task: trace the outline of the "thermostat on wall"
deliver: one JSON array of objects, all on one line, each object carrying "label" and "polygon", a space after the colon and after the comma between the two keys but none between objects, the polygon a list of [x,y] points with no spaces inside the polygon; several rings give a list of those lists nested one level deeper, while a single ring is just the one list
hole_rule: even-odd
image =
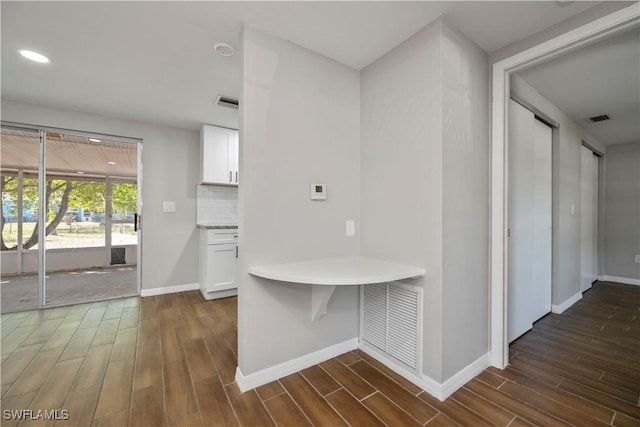
[{"label": "thermostat on wall", "polygon": [[310,196],[311,200],[326,200],[326,185],[324,184],[311,184],[310,187]]}]

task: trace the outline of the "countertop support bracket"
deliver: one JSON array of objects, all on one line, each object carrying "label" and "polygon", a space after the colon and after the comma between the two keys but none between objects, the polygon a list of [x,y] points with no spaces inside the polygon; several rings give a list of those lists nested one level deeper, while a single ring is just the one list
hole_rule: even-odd
[{"label": "countertop support bracket", "polygon": [[327,307],[328,303],[332,296],[335,290],[336,286],[334,285],[312,285],[311,294],[311,319],[315,322],[319,320],[323,315],[327,314]]}]

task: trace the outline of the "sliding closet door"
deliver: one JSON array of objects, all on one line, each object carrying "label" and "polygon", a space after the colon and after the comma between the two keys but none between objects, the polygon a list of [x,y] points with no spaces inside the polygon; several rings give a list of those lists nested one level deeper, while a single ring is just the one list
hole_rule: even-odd
[{"label": "sliding closet door", "polygon": [[508,173],[509,201],[508,220],[509,224],[508,261],[508,342],[512,341],[530,329],[534,321],[550,311],[551,303],[551,129],[536,120],[533,113],[511,99],[509,109],[509,169]]},{"label": "sliding closet door", "polygon": [[598,204],[598,158],[591,150],[586,147],[582,146],[581,177],[581,291],[583,292],[589,289],[594,281],[597,280],[597,244]]},{"label": "sliding closet door", "polygon": [[532,276],[534,291],[532,295],[532,303],[533,316],[532,321],[536,321],[551,311],[552,295],[552,205],[552,129],[538,120],[534,120],[534,193],[533,216],[533,272]]},{"label": "sliding closet door", "polygon": [[531,232],[533,228],[533,196],[534,192],[533,165],[534,152],[533,133],[535,118],[533,113],[511,99],[509,104],[509,137],[508,141],[509,179],[509,206],[508,219],[509,223],[508,274],[508,342],[512,341],[527,331],[532,327],[531,302],[533,265],[533,237]]}]

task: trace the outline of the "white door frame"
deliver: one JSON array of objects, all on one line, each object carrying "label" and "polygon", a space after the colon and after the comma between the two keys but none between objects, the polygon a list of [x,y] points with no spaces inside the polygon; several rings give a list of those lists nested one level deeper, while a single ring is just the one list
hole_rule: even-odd
[{"label": "white door frame", "polygon": [[490,353],[491,365],[503,370],[508,363],[507,322],[507,291],[508,263],[507,218],[508,200],[507,128],[508,122],[507,105],[510,94],[510,74],[521,70],[607,36],[622,32],[640,23],[640,9],[637,4],[629,6],[535,46],[493,64],[492,87],[491,205],[490,282],[491,289],[490,294]]}]

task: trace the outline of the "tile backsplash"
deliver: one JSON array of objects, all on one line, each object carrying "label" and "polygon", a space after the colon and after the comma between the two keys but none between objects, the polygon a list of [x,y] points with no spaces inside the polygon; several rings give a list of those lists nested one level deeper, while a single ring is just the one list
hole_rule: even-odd
[{"label": "tile backsplash", "polygon": [[238,220],[237,213],[237,207],[238,191],[237,187],[232,187],[208,185],[197,185],[197,223],[201,224],[206,223],[236,224]]}]

